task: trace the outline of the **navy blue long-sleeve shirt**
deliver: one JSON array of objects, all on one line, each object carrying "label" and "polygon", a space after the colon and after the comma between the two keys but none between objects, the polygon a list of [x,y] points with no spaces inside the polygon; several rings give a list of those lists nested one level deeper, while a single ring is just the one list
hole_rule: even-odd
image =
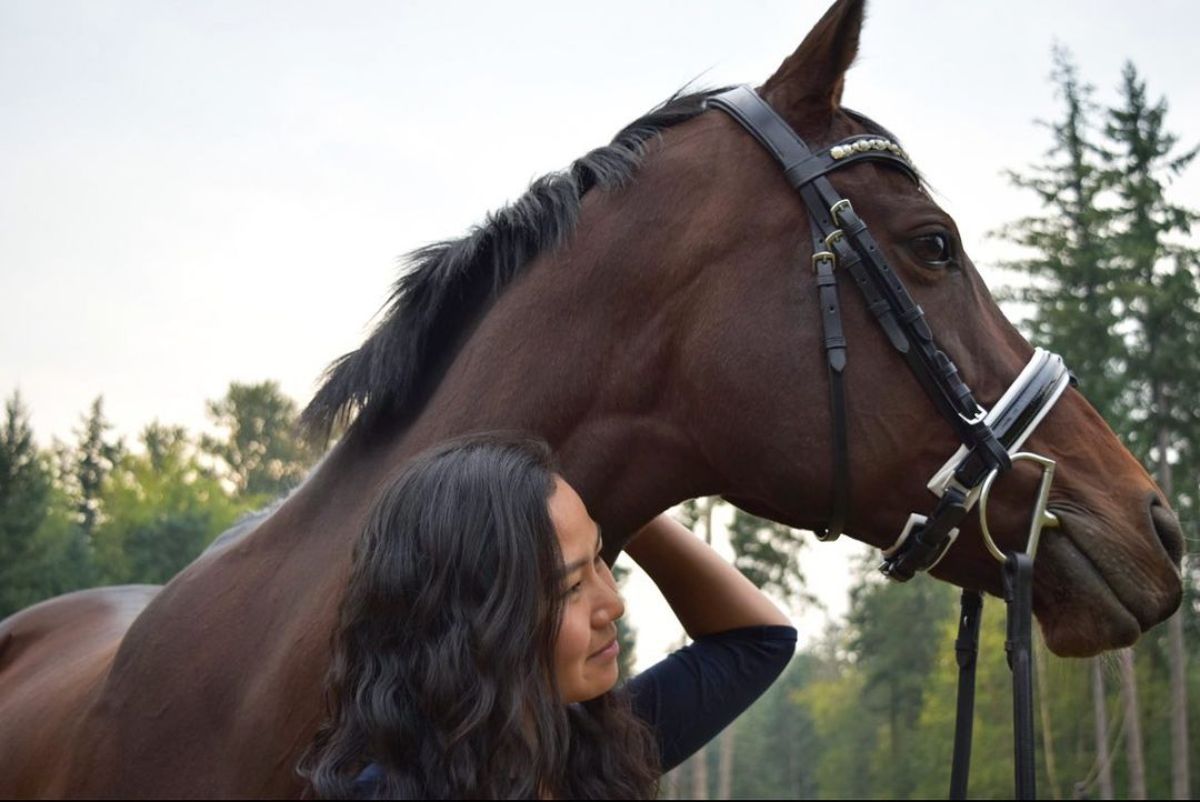
[{"label": "navy blue long-sleeve shirt", "polygon": [[[693,643],[671,654],[626,683],[635,713],[650,725],[658,740],[663,773],[680,764],[718,734],[767,690],[784,669],[794,652],[798,632],[790,626],[755,626],[725,631],[697,638]],[[363,796],[370,796],[383,775],[378,765],[372,762],[356,780]]]},{"label": "navy blue long-sleeve shirt", "polygon": [[718,734],[767,690],[784,669],[794,652],[798,632],[790,626],[757,626],[731,630],[698,638],[691,644],[671,654],[627,683],[635,712],[650,725],[658,737],[663,773],[681,763]]}]

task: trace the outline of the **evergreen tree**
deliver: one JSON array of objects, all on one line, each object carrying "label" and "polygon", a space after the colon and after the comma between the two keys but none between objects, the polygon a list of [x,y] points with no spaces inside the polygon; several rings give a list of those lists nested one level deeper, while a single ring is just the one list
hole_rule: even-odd
[{"label": "evergreen tree", "polygon": [[[1150,102],[1145,84],[1131,63],[1124,68],[1118,107],[1107,111],[1101,144],[1095,144],[1091,88],[1082,85],[1065,52],[1056,51],[1055,81],[1065,102],[1063,121],[1050,126],[1054,139],[1050,163],[1028,176],[1012,176],[1018,185],[1036,191],[1046,211],[1045,216],[1022,219],[1004,230],[1010,239],[1033,250],[1031,259],[1008,264],[1031,276],[1032,288],[1009,292],[1009,296],[1037,305],[1029,327],[1034,338],[1065,355],[1090,399],[1143,461],[1154,467],[1157,481],[1189,530],[1193,528],[1200,481],[1200,369],[1200,253],[1187,243],[1198,214],[1168,200],[1169,183],[1192,163],[1198,149],[1177,152],[1178,138],[1165,130],[1166,102]],[[1167,627],[1171,667],[1174,793],[1178,799],[1189,797],[1184,619],[1177,615]],[[1136,699],[1138,688],[1128,685],[1135,674],[1125,671],[1117,675],[1125,700]],[[1193,570],[1185,561],[1185,585],[1194,582]],[[1140,721],[1126,721],[1126,733],[1139,731]],[[1156,739],[1162,729],[1145,728]],[[1191,600],[1195,593],[1187,586],[1184,598]],[[1137,682],[1148,681],[1141,671]]]},{"label": "evergreen tree", "polygon": [[[1200,366],[1195,358],[1200,351],[1200,250],[1185,243],[1200,213],[1173,203],[1167,196],[1168,185],[1194,160],[1200,147],[1177,153],[1178,138],[1165,130],[1166,101],[1148,102],[1145,84],[1131,63],[1123,71],[1121,106],[1108,112],[1105,182],[1115,197],[1110,235],[1124,319],[1129,325],[1123,344],[1128,353],[1126,379],[1131,397],[1130,444],[1144,461],[1157,463],[1160,482],[1171,484],[1171,463],[1182,458],[1185,469],[1191,469],[1200,440]],[[1186,514],[1195,502],[1195,473],[1187,477],[1173,501]]]},{"label": "evergreen tree", "polygon": [[[1160,486],[1184,520],[1196,515],[1196,492],[1200,484],[1196,455],[1200,447],[1200,368],[1195,356],[1200,352],[1200,250],[1185,243],[1200,215],[1195,211],[1175,204],[1166,196],[1170,181],[1190,165],[1200,148],[1177,152],[1178,138],[1165,130],[1166,100],[1149,101],[1145,84],[1131,63],[1127,63],[1122,74],[1121,105],[1108,111],[1105,182],[1117,200],[1111,214],[1111,241],[1128,330],[1124,343],[1128,353],[1126,377],[1130,411],[1128,433],[1131,446],[1144,461],[1154,463]],[[1169,624],[1172,658],[1173,705],[1177,714],[1171,722],[1176,751],[1173,763],[1175,798],[1189,798],[1185,670],[1182,616],[1178,613]]]},{"label": "evergreen tree", "polygon": [[49,495],[51,488],[49,471],[41,459],[33,442],[33,433],[28,420],[28,414],[21,401],[19,393],[15,393],[6,403],[4,424],[0,432],[0,619],[27,604],[27,577],[21,575],[35,534],[47,516]]},{"label": "evergreen tree", "polygon": [[952,641],[944,636],[945,622],[955,616],[956,595],[952,586],[923,576],[901,585],[878,577],[874,558],[860,562],[858,581],[850,593],[851,604],[847,619],[850,633],[848,645],[862,678],[862,706],[879,715],[881,749],[887,769],[876,776],[875,793],[901,799],[911,794],[920,778],[912,755],[914,743],[910,735],[916,728],[922,708],[929,675]]},{"label": "evergreen tree", "polygon": [[1120,304],[1115,297],[1110,251],[1105,234],[1108,218],[1098,202],[1106,184],[1100,162],[1101,149],[1095,142],[1093,87],[1081,81],[1066,49],[1055,47],[1052,78],[1063,105],[1062,120],[1044,124],[1051,132],[1052,142],[1043,164],[1031,166],[1027,174],[1007,173],[1014,184],[1037,194],[1043,212],[1019,219],[1001,229],[1000,235],[1028,250],[1029,257],[1002,263],[1004,267],[1029,277],[1022,286],[1005,288],[999,296],[1033,305],[1026,327],[1033,341],[1062,355],[1079,379],[1089,399],[1111,425],[1124,419],[1120,405],[1125,357],[1116,334]]},{"label": "evergreen tree", "polygon": [[6,402],[3,424],[0,430],[0,619],[46,598],[90,584],[91,576],[89,554],[83,533],[75,523],[69,500],[55,485],[50,459],[37,449],[26,409],[17,392]]},{"label": "evergreen tree", "polygon": [[93,536],[102,518],[101,494],[106,478],[120,459],[124,449],[120,440],[112,441],[108,439],[108,433],[113,427],[103,413],[103,396],[98,396],[93,402],[88,413],[82,420],[83,428],[77,431],[78,443],[71,458],[72,462],[71,470],[79,518],[83,531],[89,538]]},{"label": "evergreen tree", "polygon": [[798,531],[735,509],[729,531],[730,541],[735,554],[735,566],[760,589],[773,592],[786,604],[797,607],[801,602],[815,603],[815,598],[805,592],[805,580],[800,565],[800,555],[805,542]]},{"label": "evergreen tree", "polygon": [[820,742],[811,713],[801,702],[799,697],[806,686],[828,671],[819,654],[803,653],[796,656],[778,680],[732,726],[737,728],[738,741],[731,797],[739,799],[818,799],[817,774]]}]

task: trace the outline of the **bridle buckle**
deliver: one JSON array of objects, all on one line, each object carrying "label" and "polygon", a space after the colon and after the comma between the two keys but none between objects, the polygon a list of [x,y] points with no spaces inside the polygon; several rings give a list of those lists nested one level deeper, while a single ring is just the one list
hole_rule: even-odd
[{"label": "bridle buckle", "polygon": [[831,269],[835,269],[837,264],[836,255],[832,252],[827,250],[814,253],[812,257],[812,269],[814,273],[819,273],[819,268],[821,262],[828,262]]},{"label": "bridle buckle", "polygon": [[830,212],[833,222],[840,227],[843,224],[839,216],[839,212],[846,211],[853,213],[853,208],[849,199],[842,199],[834,203],[830,208]]}]

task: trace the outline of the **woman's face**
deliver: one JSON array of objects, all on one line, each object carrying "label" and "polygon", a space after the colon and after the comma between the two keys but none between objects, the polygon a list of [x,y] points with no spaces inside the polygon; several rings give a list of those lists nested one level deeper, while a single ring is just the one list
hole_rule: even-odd
[{"label": "woman's face", "polygon": [[592,520],[582,500],[566,481],[556,476],[556,488],[549,501],[549,513],[554,524],[567,570],[559,590],[562,597],[562,616],[555,647],[555,668],[560,695],[565,703],[580,702],[597,697],[611,689],[618,680],[618,653],[616,622],[624,613],[624,606],[609,568],[600,556],[600,536],[598,524]]}]

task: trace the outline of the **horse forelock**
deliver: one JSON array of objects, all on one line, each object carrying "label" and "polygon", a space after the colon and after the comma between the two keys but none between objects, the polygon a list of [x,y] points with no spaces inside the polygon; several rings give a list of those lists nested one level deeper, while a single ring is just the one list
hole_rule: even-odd
[{"label": "horse forelock", "polygon": [[692,119],[704,110],[704,100],[724,89],[689,92],[684,87],[659,106],[622,129],[608,145],[594,149],[563,170],[536,179],[522,198],[492,213],[461,238],[439,242],[415,250],[405,257],[406,268],[393,287],[383,318],[361,347],[340,357],[326,369],[321,386],[301,415],[302,426],[316,439],[326,439],[334,427],[353,423],[355,428],[369,427],[382,416],[404,418],[418,410],[469,334],[494,301],[535,258],[562,245],[575,229],[583,196],[594,187],[617,190],[633,178],[649,143],[665,130]]}]

